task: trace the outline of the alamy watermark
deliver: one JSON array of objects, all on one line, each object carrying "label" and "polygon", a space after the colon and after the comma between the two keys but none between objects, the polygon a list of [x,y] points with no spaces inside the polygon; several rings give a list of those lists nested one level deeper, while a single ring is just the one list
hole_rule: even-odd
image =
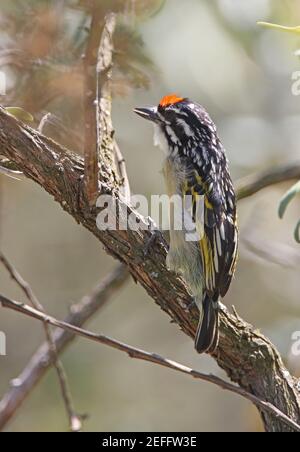
[{"label": "alamy watermark", "polygon": [[[300,94],[300,71],[294,71],[292,74],[292,88],[291,86],[292,95],[297,96],[299,96]],[[300,49],[295,52],[295,56],[300,57]]]},{"label": "alamy watermark", "polygon": [[0,331],[0,357],[2,356],[6,356],[6,336],[4,332]]},{"label": "alamy watermark", "polygon": [[196,242],[201,240],[204,234],[205,212],[205,203],[204,196],[194,194],[193,196],[189,195],[183,197],[176,195],[170,197],[166,195],[152,195],[149,201],[144,195],[133,195],[131,199],[131,206],[134,210],[130,212],[126,204],[120,202],[114,196],[108,195],[101,195],[98,199],[96,205],[100,210],[96,220],[98,229],[102,231],[108,230],[131,231],[149,230],[154,230],[158,228],[152,221],[145,221],[144,217],[137,212],[139,209],[145,217],[158,219],[159,228],[160,230],[167,230],[176,232],[183,231],[186,242]]},{"label": "alamy watermark", "polygon": [[0,96],[2,96],[6,95],[6,74],[2,71],[0,71]]},{"label": "alamy watermark", "polygon": [[300,331],[294,331],[291,337],[293,344],[291,348],[291,352],[293,356],[300,357]]},{"label": "alamy watermark", "polygon": [[299,96],[300,94],[300,71],[295,71],[294,73],[293,71],[292,78],[293,82],[292,87],[292,94],[295,96]]}]

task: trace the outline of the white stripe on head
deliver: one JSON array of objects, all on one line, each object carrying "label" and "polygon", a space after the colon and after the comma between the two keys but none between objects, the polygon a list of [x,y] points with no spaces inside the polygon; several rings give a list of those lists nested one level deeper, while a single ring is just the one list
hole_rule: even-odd
[{"label": "white stripe on head", "polygon": [[168,134],[172,142],[175,144],[179,143],[179,140],[176,134],[172,128],[171,126],[167,125],[166,127],[166,131]]},{"label": "white stripe on head", "polygon": [[185,134],[189,137],[190,137],[194,136],[194,132],[193,131],[188,124],[184,120],[179,118],[178,120],[177,118],[177,124],[181,125],[183,127]]}]

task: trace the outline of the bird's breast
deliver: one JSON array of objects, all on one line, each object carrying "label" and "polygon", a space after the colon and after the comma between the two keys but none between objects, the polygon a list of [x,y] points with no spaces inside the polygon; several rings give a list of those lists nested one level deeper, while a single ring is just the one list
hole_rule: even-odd
[{"label": "bird's breast", "polygon": [[178,182],[178,178],[176,174],[177,172],[174,163],[168,158],[167,158],[164,163],[163,170],[163,175],[165,180],[166,190],[169,197],[172,197],[173,195],[180,194],[179,191]]}]

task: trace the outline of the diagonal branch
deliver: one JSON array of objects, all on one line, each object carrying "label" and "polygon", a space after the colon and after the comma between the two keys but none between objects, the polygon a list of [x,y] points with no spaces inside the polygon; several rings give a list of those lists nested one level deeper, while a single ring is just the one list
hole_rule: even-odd
[{"label": "diagonal branch", "polygon": [[259,191],[272,185],[297,179],[300,179],[300,161],[296,162],[293,162],[289,164],[280,166],[257,173],[254,174],[241,179],[236,185],[237,192],[238,198],[240,200],[253,195]]},{"label": "diagonal branch", "polygon": [[[0,432],[5,427],[8,422],[15,414],[25,400],[52,365],[51,351],[49,349],[49,344],[45,341],[31,358],[29,362],[18,377],[11,382],[10,388],[3,398],[0,402]],[[82,326],[110,300],[117,290],[123,287],[129,276],[127,269],[124,265],[120,265],[93,290],[91,294],[83,298],[79,303],[72,306],[71,311],[65,322],[79,327]],[[75,334],[67,330],[56,329],[53,333],[53,340],[58,354],[62,353],[65,349],[75,338]]]},{"label": "diagonal branch", "polygon": [[163,357],[155,353],[151,353],[131,346],[104,335],[100,334],[96,334],[65,322],[58,320],[24,304],[8,299],[0,294],[0,302],[4,308],[8,308],[32,318],[44,322],[75,334],[84,338],[110,347],[126,353],[132,358],[146,361],[186,374],[198,379],[208,382],[220,387],[225,390],[238,394],[243,397],[252,402],[258,407],[265,412],[265,411],[279,419],[295,431],[300,432],[300,426],[270,403],[256,397],[252,394],[240,388],[229,383],[214,375],[208,375],[192,369],[186,366],[169,359]]},{"label": "diagonal branch", "polygon": [[[102,194],[111,194],[119,210],[119,215],[130,214],[139,224],[139,230],[98,230],[96,223],[98,210],[91,208],[82,187],[81,181],[84,169],[84,165],[81,157],[60,147],[58,144],[19,122],[0,108],[0,141],[1,153],[16,164],[25,175],[39,184],[79,223],[89,230],[105,247],[107,252],[126,264],[134,278],[140,283],[154,300],[178,325],[184,333],[194,338],[199,313],[196,308],[190,309],[191,299],[182,281],[174,274],[168,271],[165,264],[167,245],[162,236],[157,235],[157,239],[152,245],[150,254],[145,256],[145,246],[153,232],[148,231],[149,221],[127,205],[118,196],[118,185],[102,183]],[[300,424],[300,400],[295,381],[285,367],[279,354],[273,345],[259,332],[243,321],[223,310],[220,323],[221,334],[219,347],[214,357],[219,365],[225,370],[231,379],[247,391],[264,400],[272,403],[294,421]],[[287,431],[286,425],[265,413],[263,418],[267,431]],[[101,181],[105,180],[105,175],[101,174]]]}]

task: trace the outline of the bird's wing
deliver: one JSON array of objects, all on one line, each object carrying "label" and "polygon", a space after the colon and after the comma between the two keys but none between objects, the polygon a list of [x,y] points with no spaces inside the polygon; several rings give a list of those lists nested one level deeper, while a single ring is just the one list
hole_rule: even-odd
[{"label": "bird's wing", "polygon": [[209,296],[214,299],[218,299],[219,295],[224,296],[228,290],[234,273],[237,254],[237,244],[238,236],[236,222],[236,205],[235,196],[230,176],[228,170],[226,158],[224,158],[219,165],[213,164],[210,171],[202,166],[194,164],[192,169],[189,170],[189,176],[182,189],[183,196],[190,195],[192,199],[192,216],[197,230],[200,234],[199,241],[200,253],[203,265],[206,290]]}]

